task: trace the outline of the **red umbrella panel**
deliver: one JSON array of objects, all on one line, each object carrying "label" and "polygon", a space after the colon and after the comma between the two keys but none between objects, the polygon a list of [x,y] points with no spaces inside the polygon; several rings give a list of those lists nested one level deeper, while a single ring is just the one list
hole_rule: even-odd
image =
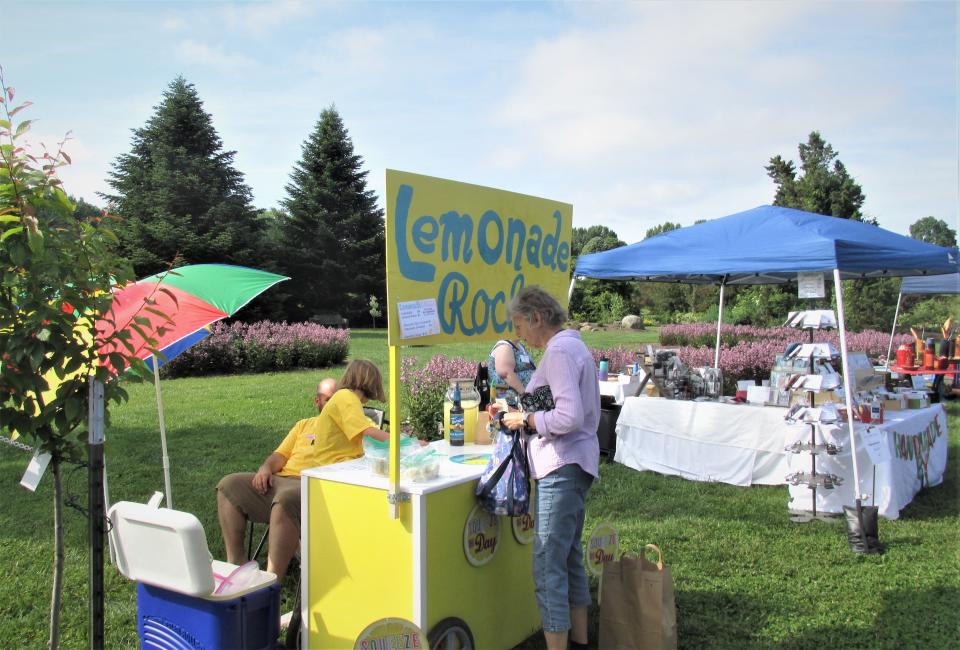
[{"label": "red umbrella panel", "polygon": [[[126,285],[115,292],[110,312],[97,324],[98,336],[101,340],[108,337],[118,330],[127,330],[131,336],[127,341],[130,347],[116,339],[100,347],[101,356],[119,351],[145,360],[152,355],[154,347],[161,352],[212,323],[232,315],[260,293],[287,277],[239,266],[212,264],[201,264],[182,267]],[[155,339],[156,345],[149,344],[144,336]]]}]

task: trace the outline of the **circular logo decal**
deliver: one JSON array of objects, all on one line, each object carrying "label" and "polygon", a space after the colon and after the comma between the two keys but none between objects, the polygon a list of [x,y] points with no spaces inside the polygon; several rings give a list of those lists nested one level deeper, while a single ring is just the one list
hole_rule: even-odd
[{"label": "circular logo decal", "polygon": [[464,529],[464,548],[467,560],[471,565],[481,566],[489,562],[493,557],[498,544],[500,532],[500,524],[499,517],[482,509],[478,506],[474,506],[467,518]]},{"label": "circular logo decal", "polygon": [[534,541],[535,532],[534,517],[528,513],[517,517],[511,517],[512,528],[514,537],[519,544],[526,545],[530,544]]},{"label": "circular logo decal", "polygon": [[407,620],[399,618],[385,618],[374,622],[367,626],[358,637],[354,645],[354,650],[381,650],[387,648],[399,648],[424,649],[428,646],[426,636],[418,626]]},{"label": "circular logo decal", "polygon": [[618,537],[615,529],[608,523],[602,522],[594,528],[588,540],[586,552],[586,567],[591,575],[598,577],[602,574],[604,563],[613,560],[618,550]]},{"label": "circular logo decal", "polygon": [[470,465],[486,465],[491,458],[491,454],[487,453],[475,453],[471,454],[458,454],[449,457],[449,460],[454,463]]}]

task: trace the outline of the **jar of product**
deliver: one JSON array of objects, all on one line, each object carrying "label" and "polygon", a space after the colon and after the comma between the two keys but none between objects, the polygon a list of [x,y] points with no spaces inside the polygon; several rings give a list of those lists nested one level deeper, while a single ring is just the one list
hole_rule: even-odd
[{"label": "jar of product", "polygon": [[474,385],[473,378],[456,378],[450,380],[445,396],[443,407],[443,424],[444,438],[449,444],[450,424],[450,412],[453,405],[454,389],[459,387],[460,395],[460,403],[463,410],[464,426],[464,444],[474,444],[476,437],[476,425],[479,408],[480,396]]},{"label": "jar of product", "polygon": [[897,349],[896,358],[897,366],[906,369],[912,369],[914,366],[914,355],[912,346],[904,344]]}]

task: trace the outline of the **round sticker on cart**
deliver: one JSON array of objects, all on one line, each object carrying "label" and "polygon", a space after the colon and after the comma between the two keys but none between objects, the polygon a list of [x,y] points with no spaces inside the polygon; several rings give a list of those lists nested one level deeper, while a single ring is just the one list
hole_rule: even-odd
[{"label": "round sticker on cart", "polygon": [[491,458],[491,454],[487,453],[476,453],[472,454],[458,454],[449,457],[449,460],[454,463],[470,465],[486,465]]},{"label": "round sticker on cart", "polygon": [[528,513],[523,515],[515,517],[511,517],[512,528],[514,537],[519,544],[528,545],[532,543],[535,535],[534,519],[532,515]]},{"label": "round sticker on cart", "polygon": [[604,522],[597,525],[593,530],[588,540],[586,555],[586,566],[591,575],[598,577],[602,574],[604,562],[613,561],[618,549],[618,537],[616,531],[609,523]]},{"label": "round sticker on cart", "polygon": [[385,618],[374,622],[367,626],[356,639],[353,650],[380,650],[388,648],[411,648],[418,649],[427,648],[427,641],[426,634],[415,624],[407,620],[399,618]]},{"label": "round sticker on cart", "polygon": [[500,518],[482,509],[478,506],[474,506],[467,518],[464,529],[464,548],[467,560],[472,566],[481,566],[489,562],[493,557],[499,542],[500,530]]}]

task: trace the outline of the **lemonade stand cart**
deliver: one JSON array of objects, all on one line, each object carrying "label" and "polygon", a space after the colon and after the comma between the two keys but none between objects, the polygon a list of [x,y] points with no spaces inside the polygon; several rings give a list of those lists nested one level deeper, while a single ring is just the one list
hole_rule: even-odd
[{"label": "lemonade stand cart", "polygon": [[[312,649],[400,647],[407,639],[368,641],[367,631],[395,620],[407,621],[448,647],[506,649],[518,644],[541,628],[532,579],[532,518],[497,517],[476,508],[475,487],[492,446],[449,447],[443,440],[431,444],[442,454],[437,477],[417,481],[401,479],[399,426],[391,431],[388,476],[375,476],[365,458],[303,471],[301,519],[301,645]],[[399,414],[400,345],[493,341],[508,336],[512,325],[506,315],[506,304],[525,286],[538,284],[566,304],[569,272],[572,205],[436,178],[387,170],[386,223],[390,382],[390,413]]]},{"label": "lemonade stand cart", "polygon": [[[303,571],[307,575],[303,601],[311,604],[306,621],[308,648],[354,647],[354,640],[370,622],[396,616],[413,622],[432,639],[451,627],[460,627],[475,648],[511,648],[540,629],[531,576],[532,529],[512,531],[511,518],[488,515],[494,525],[475,512],[474,488],[485,464],[456,463],[444,457],[440,476],[427,482],[401,482],[401,489],[410,499],[401,503],[399,519],[387,518],[384,507],[390,479],[372,475],[364,458],[305,471],[303,512],[311,512],[308,527],[302,529]],[[455,455],[482,457],[490,452],[490,446],[471,445],[457,449]]]}]

